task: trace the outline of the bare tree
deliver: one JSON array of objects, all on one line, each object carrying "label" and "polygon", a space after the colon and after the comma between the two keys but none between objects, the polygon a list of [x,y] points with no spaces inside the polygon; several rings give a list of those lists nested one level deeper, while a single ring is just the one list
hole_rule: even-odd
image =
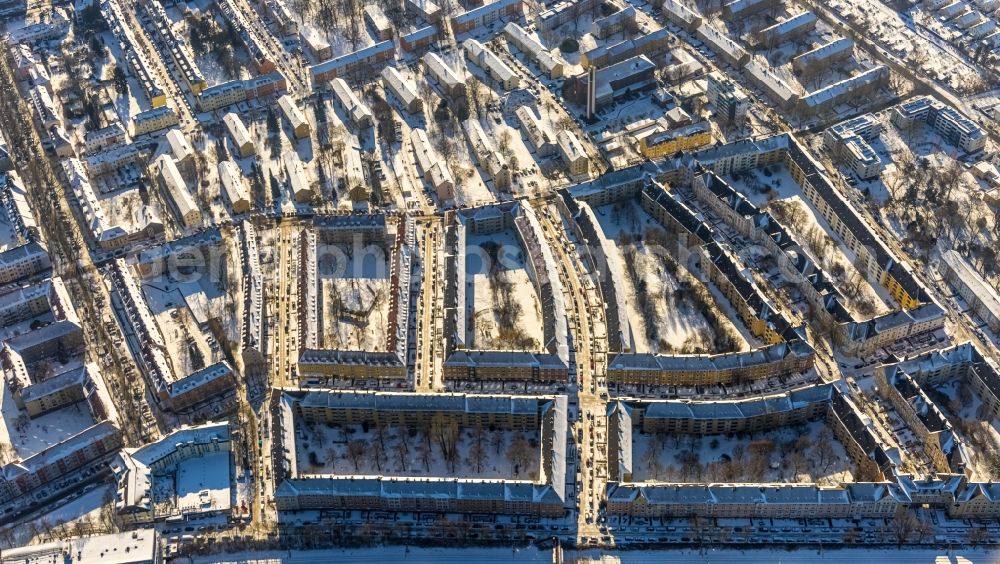
[{"label": "bare tree", "polygon": [[907,541],[911,534],[916,531],[919,525],[919,520],[908,508],[900,507],[896,512],[895,516],[888,524],[889,531],[894,535],[897,541],[897,545],[901,548],[902,544]]},{"label": "bare tree", "polygon": [[359,440],[353,440],[348,443],[347,455],[353,465],[356,472],[360,471],[360,463],[366,451],[366,442]]}]

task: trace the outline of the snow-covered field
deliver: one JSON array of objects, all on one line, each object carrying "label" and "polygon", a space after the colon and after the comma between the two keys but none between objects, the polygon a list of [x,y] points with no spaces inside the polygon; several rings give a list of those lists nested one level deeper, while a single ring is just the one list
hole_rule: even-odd
[{"label": "snow-covered field", "polygon": [[[526,257],[512,229],[496,233],[469,237],[467,241],[466,262],[467,285],[466,292],[467,338],[473,348],[512,350],[538,350],[544,341],[541,305],[525,264]],[[499,246],[496,252],[496,264],[492,259],[493,254],[488,250],[494,244]],[[520,328],[516,333],[511,333],[510,328]]]},{"label": "snow-covered field", "polygon": [[[386,426],[381,432],[375,424],[367,425],[326,426],[318,424],[311,427],[299,422],[296,437],[298,471],[305,475],[370,475],[496,479],[534,479],[538,477],[540,452],[538,433],[458,427],[459,436],[454,443],[445,442],[456,454],[451,458],[445,454],[438,433],[431,429],[410,429],[399,426]],[[446,424],[443,433],[449,433]]]},{"label": "snow-covered field", "polygon": [[225,297],[214,284],[204,278],[191,282],[172,282],[163,276],[153,281],[142,285],[144,295],[170,351],[167,356],[172,362],[175,376],[179,378],[221,359],[221,352],[210,332],[202,329],[209,318],[214,316]]},{"label": "snow-covered field", "polygon": [[329,251],[321,257],[318,270],[319,298],[322,315],[323,342],[325,347],[358,350],[381,351],[385,350],[388,327],[389,289],[389,268],[387,251],[381,247],[371,247],[364,252],[338,245],[323,246]]},{"label": "snow-covered field", "polygon": [[[685,297],[678,276],[683,276],[686,283],[704,287],[681,266],[676,277],[666,269],[658,246],[651,247],[641,240],[647,231],[659,229],[659,225],[633,200],[598,207],[594,209],[606,240],[615,242],[612,246],[618,254],[617,260],[609,261],[622,266],[621,272],[609,274],[624,286],[629,318],[632,322],[633,349],[640,352],[681,353],[726,352],[730,350],[748,350],[748,344],[727,316],[718,316],[724,327],[713,326],[695,302]],[[730,346],[720,351],[720,333],[729,336]],[[637,281],[631,274],[632,270],[641,277]],[[637,287],[640,282],[645,287],[641,293]]]},{"label": "snow-covered field", "polygon": [[815,421],[804,425],[745,435],[689,435],[645,434],[633,429],[633,481],[710,482],[802,482],[832,484],[851,481],[855,470],[843,447],[834,437],[824,421]]},{"label": "snow-covered field", "polygon": [[34,418],[29,418],[26,412],[19,411],[4,380],[0,412],[3,418],[0,428],[0,459],[5,463],[19,458],[24,459],[76,434],[93,425],[95,422],[86,402],[79,402]]}]

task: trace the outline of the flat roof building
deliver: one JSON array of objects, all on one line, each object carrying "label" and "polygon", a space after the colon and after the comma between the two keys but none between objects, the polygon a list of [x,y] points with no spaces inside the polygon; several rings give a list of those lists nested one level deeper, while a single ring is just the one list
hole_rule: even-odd
[{"label": "flat roof building", "polygon": [[952,285],[958,289],[959,293],[981,319],[995,332],[1000,332],[1000,297],[997,293],[969,263],[956,250],[948,250],[941,255],[940,269],[945,279]]}]

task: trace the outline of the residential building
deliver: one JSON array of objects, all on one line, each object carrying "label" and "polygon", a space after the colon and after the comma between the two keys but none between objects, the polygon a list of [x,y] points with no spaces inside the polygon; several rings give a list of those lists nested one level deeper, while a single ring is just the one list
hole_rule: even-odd
[{"label": "residential building", "polygon": [[527,105],[518,107],[515,111],[521,126],[520,129],[525,136],[528,148],[532,150],[540,157],[549,156],[557,150],[556,136],[554,131],[540,119],[533,108]]},{"label": "residential building", "polygon": [[905,128],[916,122],[925,122],[935,131],[951,143],[970,153],[976,152],[985,147],[986,139],[985,131],[977,124],[953,108],[926,96],[921,96],[898,105],[894,109],[891,122],[901,128]]},{"label": "residential building", "polygon": [[740,68],[749,61],[750,55],[741,45],[726,34],[707,22],[700,25],[696,31],[696,37],[704,43],[717,55],[725,62],[734,67]]},{"label": "residential building", "polygon": [[362,102],[348,84],[341,78],[337,77],[330,81],[331,88],[335,95],[335,102],[348,116],[351,122],[356,126],[361,128],[373,126],[373,117],[371,112],[367,105]]},{"label": "residential building", "polygon": [[414,81],[404,77],[395,67],[387,66],[381,71],[382,82],[386,90],[392,93],[400,102],[405,110],[410,113],[416,113],[422,110],[423,106],[423,101],[420,96]]},{"label": "residential building", "polygon": [[854,41],[848,38],[838,38],[792,58],[792,66],[794,70],[807,75],[811,75],[829,68],[835,63],[851,57],[854,50]]},{"label": "residential building", "polygon": [[949,250],[942,253],[939,265],[939,270],[944,278],[955,288],[977,316],[983,320],[992,331],[1000,333],[1000,297],[997,293],[983,278],[976,269],[972,267],[964,257],[955,250]]},{"label": "residential building", "polygon": [[726,18],[732,20],[738,20],[765,11],[773,9],[780,4],[777,0],[733,0],[723,4],[723,11]]},{"label": "residential building", "polygon": [[[229,422],[209,422],[199,425],[185,425],[169,433],[160,439],[137,448],[126,448],[121,450],[110,464],[116,483],[114,502],[115,512],[122,521],[129,524],[154,522],[179,517],[186,519],[228,512],[230,508],[228,491],[224,499],[217,499],[210,495],[206,496],[205,502],[191,507],[177,507],[172,504],[159,504],[155,502],[157,482],[161,480],[173,480],[169,470],[176,470],[178,463],[212,454],[232,451]],[[210,468],[209,472],[218,472],[219,468]]]},{"label": "residential building", "polygon": [[503,18],[520,16],[522,9],[522,0],[496,0],[450,17],[450,24],[453,32],[456,37],[482,27],[486,27]]},{"label": "residential building", "polygon": [[440,201],[454,198],[454,180],[445,162],[436,155],[424,130],[419,128],[414,128],[410,134],[411,142],[419,170],[424,174],[424,178],[435,191]]},{"label": "residential building", "polygon": [[135,137],[164,129],[178,125],[179,121],[179,116],[174,108],[167,106],[156,108],[135,114],[132,119],[132,135]]},{"label": "residential building", "polygon": [[865,114],[829,128],[824,134],[824,147],[831,151],[835,157],[844,162],[859,179],[869,179],[879,176],[881,172],[881,159],[868,142],[878,136],[881,131],[881,124],[870,114]]},{"label": "residential building", "polygon": [[442,14],[442,10],[436,3],[431,0],[404,0],[404,8],[409,14],[418,16],[425,21],[432,24],[440,21]]},{"label": "residential building", "polygon": [[616,43],[609,42],[598,46],[584,53],[581,57],[581,64],[585,69],[594,66],[600,68],[614,64],[639,55],[645,55],[649,57],[654,57],[667,50],[671,43],[671,35],[668,29],[662,28],[634,38],[626,39]]},{"label": "residential building", "polygon": [[[8,463],[0,468],[0,503],[5,504],[20,497],[33,497],[31,505],[36,506],[57,494],[67,490],[70,486],[78,486],[80,482],[79,475],[75,475],[77,471],[103,460],[122,447],[122,432],[110,422],[103,421],[46,448],[27,458]],[[31,495],[44,486],[65,478],[64,485],[57,485],[48,489],[36,496]],[[4,559],[9,556],[5,550]]]},{"label": "residential building", "polygon": [[753,34],[757,45],[764,48],[772,48],[782,43],[810,32],[815,29],[818,18],[812,11],[802,11],[776,23],[759,30]]},{"label": "residential building", "polygon": [[[356,509],[402,511],[441,511],[467,513],[561,516],[565,514],[566,486],[566,406],[566,396],[514,396],[449,394],[439,395],[431,402],[426,395],[374,392],[310,392],[303,394],[284,393],[280,399],[277,437],[283,444],[284,460],[275,460],[275,503],[279,512],[315,509]],[[443,418],[467,426],[473,425],[512,430],[539,429],[540,459],[537,479],[471,479],[448,477],[407,478],[342,475],[310,475],[299,471],[294,438],[297,424],[346,423],[374,425],[381,423],[402,426],[417,425],[434,417]]]},{"label": "residential building", "polygon": [[326,61],[332,58],[332,46],[326,38],[324,33],[313,27],[304,27],[299,32],[306,49],[313,58],[318,61]]},{"label": "residential building", "polygon": [[289,187],[297,202],[302,203],[310,202],[316,196],[316,192],[306,173],[302,162],[294,151],[288,150],[282,156],[282,160],[287,177]]},{"label": "residential building", "polygon": [[449,65],[436,53],[432,52],[427,52],[422,59],[427,72],[427,76],[432,77],[440,87],[445,95],[457,99],[462,99],[465,95],[465,82],[458,72]]},{"label": "residential building", "polygon": [[179,129],[171,129],[165,136],[166,144],[170,151],[176,164],[182,166],[187,165],[192,163],[194,158],[194,149],[183,132]]},{"label": "residential building", "polygon": [[248,193],[243,178],[243,174],[237,165],[233,161],[228,160],[224,161],[220,161],[218,165],[219,178],[226,198],[232,207],[233,213],[238,214],[246,213],[250,211],[251,205]]},{"label": "residential building", "polygon": [[580,141],[576,134],[569,130],[559,131],[556,137],[557,143],[562,157],[567,167],[569,174],[573,176],[581,176],[589,174],[589,170],[590,160],[583,145]]},{"label": "residential building", "polygon": [[715,110],[714,115],[725,123],[733,124],[742,127],[746,122],[746,118],[750,105],[750,100],[745,91],[732,80],[718,72],[711,72],[707,78],[707,93],[708,101]]},{"label": "residential building", "polygon": [[167,198],[171,203],[181,222],[185,227],[191,227],[201,222],[201,212],[191,195],[185,182],[173,158],[168,155],[163,155],[156,160],[155,165],[159,172],[159,179],[163,186]]},{"label": "residential building", "polygon": [[223,122],[236,149],[236,153],[239,158],[245,158],[256,154],[256,148],[252,138],[248,130],[238,115],[233,112],[229,112],[223,118]]},{"label": "residential building", "polygon": [[511,173],[507,161],[496,148],[490,137],[486,134],[478,120],[471,118],[463,123],[463,129],[467,140],[474,156],[482,171],[486,172],[493,181],[496,188],[501,191],[509,190],[511,181]]},{"label": "residential building", "polygon": [[393,36],[393,27],[379,6],[374,4],[369,4],[364,7],[364,13],[365,21],[375,33],[375,37],[377,41],[382,41],[391,40]]},{"label": "residential building", "polygon": [[71,538],[16,548],[6,549],[0,561],[4,564],[24,564],[48,562],[55,555],[65,555],[64,561],[68,564],[156,564],[161,561],[156,531],[151,528],[124,532]]},{"label": "residential building", "polygon": [[704,121],[674,129],[662,130],[643,137],[639,144],[639,152],[649,158],[656,158],[703,147],[713,142],[712,129],[709,122]]},{"label": "residential building", "polygon": [[400,36],[400,45],[403,50],[407,52],[411,52],[428,47],[439,39],[439,30],[437,25],[429,25],[418,29],[410,33]]},{"label": "residential building", "polygon": [[662,12],[668,20],[684,29],[689,33],[694,33],[701,25],[703,20],[702,16],[683,4],[681,0],[664,0],[661,7]]},{"label": "residential building", "polygon": [[630,5],[615,12],[603,17],[594,20],[591,24],[590,33],[599,39],[605,40],[612,36],[619,34],[625,34],[630,31],[634,30],[637,26],[637,12],[635,8]]},{"label": "residential building", "polygon": [[497,82],[502,89],[509,90],[517,88],[520,83],[519,76],[504,62],[478,40],[470,38],[463,42],[463,47],[469,60],[484,71],[488,77]]},{"label": "residential building", "polygon": [[289,123],[295,139],[301,139],[309,137],[310,133],[310,125],[304,114],[290,95],[286,94],[278,98],[278,104],[285,118]]},{"label": "residential building", "polygon": [[870,95],[888,84],[890,72],[889,68],[883,65],[879,65],[856,75],[802,96],[799,100],[798,111],[805,115],[814,115],[830,110],[836,106],[850,100]]},{"label": "residential building", "polygon": [[357,76],[369,76],[378,72],[385,62],[395,57],[395,47],[393,41],[382,41],[375,44],[341,56],[330,59],[310,67],[310,71],[315,89],[335,77],[350,78]]},{"label": "residential building", "polygon": [[284,0],[266,0],[264,3],[264,8],[266,12],[277,25],[279,32],[286,36],[293,36],[299,33],[299,27],[298,22],[287,5]]},{"label": "residential building", "polygon": [[553,54],[539,41],[516,22],[509,22],[504,28],[504,33],[510,43],[516,46],[527,58],[536,62],[544,73],[552,80],[563,76],[564,63],[559,57]]}]

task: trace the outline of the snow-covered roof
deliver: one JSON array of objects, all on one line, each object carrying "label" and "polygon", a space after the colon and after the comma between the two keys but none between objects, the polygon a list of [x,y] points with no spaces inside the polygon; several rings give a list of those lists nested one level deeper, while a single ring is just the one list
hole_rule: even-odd
[{"label": "snow-covered roof", "polygon": [[4,550],[3,563],[32,564],[55,563],[68,564],[145,564],[157,561],[159,557],[156,531],[152,527],[124,532],[75,538]]}]

